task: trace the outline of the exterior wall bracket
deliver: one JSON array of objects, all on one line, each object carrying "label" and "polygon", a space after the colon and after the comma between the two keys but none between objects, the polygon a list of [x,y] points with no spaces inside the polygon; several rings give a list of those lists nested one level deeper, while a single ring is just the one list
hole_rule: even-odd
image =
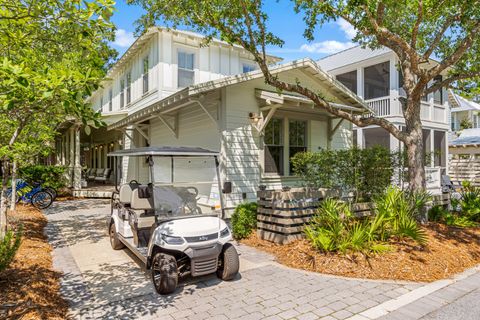
[{"label": "exterior wall bracket", "polygon": [[178,138],[178,114],[177,112],[174,116],[173,114],[173,124],[166,119],[165,116],[159,115],[156,116],[168,129],[175,137],[177,140]]}]

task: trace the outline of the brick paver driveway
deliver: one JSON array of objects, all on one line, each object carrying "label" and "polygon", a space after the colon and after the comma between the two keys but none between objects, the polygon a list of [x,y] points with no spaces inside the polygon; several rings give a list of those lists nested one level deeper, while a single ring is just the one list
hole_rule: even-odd
[{"label": "brick paver driveway", "polygon": [[155,294],[148,274],[127,250],[113,251],[108,240],[105,223],[110,211],[109,201],[89,199],[56,203],[46,211],[49,221],[47,232],[54,249],[54,266],[65,274],[62,280],[62,293],[70,303],[72,314],[76,319],[196,319],[345,319],[390,300],[404,295],[422,285],[415,284],[346,279],[311,273],[284,267],[275,262],[271,256],[245,246],[237,246],[241,256],[241,273],[233,282],[221,282],[215,275],[194,279],[185,279],[173,295],[163,296]]}]

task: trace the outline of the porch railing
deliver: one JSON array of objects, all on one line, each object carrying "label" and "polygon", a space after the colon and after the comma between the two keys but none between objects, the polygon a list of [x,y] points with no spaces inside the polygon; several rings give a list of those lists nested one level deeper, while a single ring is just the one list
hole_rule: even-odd
[{"label": "porch railing", "polygon": [[370,108],[374,110],[376,116],[386,116],[391,115],[390,97],[386,96],[388,97],[384,97],[366,100],[367,103]]}]

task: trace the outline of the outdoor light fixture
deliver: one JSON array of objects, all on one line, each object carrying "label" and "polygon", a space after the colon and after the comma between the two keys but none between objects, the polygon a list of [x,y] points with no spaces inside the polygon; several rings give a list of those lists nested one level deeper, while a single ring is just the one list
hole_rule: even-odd
[{"label": "outdoor light fixture", "polygon": [[257,124],[262,117],[262,116],[256,113],[252,112],[249,113],[249,118],[252,124]]}]

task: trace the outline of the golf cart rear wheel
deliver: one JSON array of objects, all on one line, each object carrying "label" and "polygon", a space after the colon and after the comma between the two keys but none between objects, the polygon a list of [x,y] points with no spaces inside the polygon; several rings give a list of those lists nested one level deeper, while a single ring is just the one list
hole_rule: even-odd
[{"label": "golf cart rear wheel", "polygon": [[239,259],[238,254],[234,246],[230,243],[226,243],[223,247],[222,252],[220,255],[220,262],[219,266],[217,270],[217,276],[221,279],[226,281],[231,280],[235,277],[239,270]]},{"label": "golf cart rear wheel", "polygon": [[112,223],[110,224],[109,233],[110,241],[111,245],[114,250],[119,250],[125,247],[123,243],[119,240],[114,223]]},{"label": "golf cart rear wheel", "polygon": [[152,268],[151,273],[152,281],[156,290],[160,294],[166,294],[173,293],[177,287],[178,281],[178,272],[176,259],[172,256],[167,254],[161,253],[156,253],[153,258],[152,263]]}]

